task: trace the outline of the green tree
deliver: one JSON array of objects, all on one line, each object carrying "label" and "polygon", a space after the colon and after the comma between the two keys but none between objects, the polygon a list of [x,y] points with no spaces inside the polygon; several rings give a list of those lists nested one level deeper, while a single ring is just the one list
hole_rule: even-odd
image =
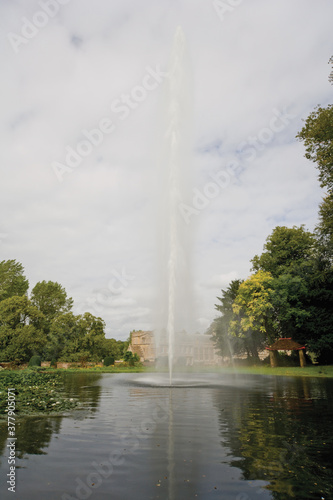
[{"label": "green tree", "polygon": [[134,366],[140,362],[140,359],[137,353],[134,353],[134,354],[130,351],[126,351],[123,357],[124,361],[130,366]]},{"label": "green tree", "polygon": [[19,263],[14,260],[0,261],[0,301],[8,298],[14,296],[21,296],[26,295],[29,287],[29,283],[24,274],[24,269],[21,263]]},{"label": "green tree", "polygon": [[276,336],[285,337],[291,337],[296,341],[303,343],[305,341],[305,337],[303,329],[304,325],[311,315],[306,305],[309,293],[308,285],[306,279],[302,276],[294,276],[290,274],[282,274],[273,280],[272,285],[273,290],[272,299],[274,321],[273,326]]},{"label": "green tree", "polygon": [[323,200],[319,207],[319,221],[316,227],[316,234],[318,238],[319,250],[322,255],[332,263],[333,259],[333,194],[329,194]]},{"label": "green tree", "polygon": [[274,307],[272,302],[274,293],[273,286],[274,279],[271,273],[263,271],[259,271],[251,276],[239,286],[237,296],[233,304],[233,312],[240,317],[231,321],[230,326],[233,334],[247,339],[250,352],[253,358],[258,357],[258,351],[264,347],[267,341],[272,342],[276,335],[274,329]]},{"label": "green tree", "polygon": [[207,333],[211,335],[216,348],[219,350],[219,354],[223,357],[227,357],[231,358],[235,354],[242,354],[244,346],[243,345],[236,336],[230,334],[230,323],[234,317],[233,306],[234,301],[236,298],[239,287],[242,282],[241,280],[233,280],[228,286],[226,290],[222,290],[222,296],[217,298],[219,303],[215,305],[215,309],[221,313],[221,316],[216,318],[209,327]]},{"label": "green tree", "polygon": [[273,292],[271,301],[273,325],[275,332],[281,336],[290,336],[295,340],[306,345],[322,359],[328,360],[333,358],[333,337],[331,333],[333,326],[333,313],[332,309],[333,291],[333,284],[332,267],[329,260],[329,250],[324,238],[330,236],[330,219],[331,207],[328,202],[324,209],[321,228],[322,234],[322,239],[317,239],[302,226],[293,228],[277,227],[267,239],[263,254],[255,257],[252,261],[254,270],[270,271],[274,278],[272,285]]},{"label": "green tree", "polygon": [[329,193],[333,193],[333,105],[329,105],[325,108],[318,106],[308,117],[305,121],[305,125],[296,137],[300,140],[304,142],[306,149],[305,157],[315,162],[319,171],[319,179],[321,187],[326,187]]},{"label": "green tree", "polygon": [[43,282],[38,282],[32,290],[31,295],[31,301],[51,322],[55,317],[68,312],[72,309],[73,303],[73,299],[67,297],[67,294],[65,290],[59,283],[50,281],[41,281]]},{"label": "green tree", "polygon": [[48,342],[46,350],[46,355],[49,360],[53,359],[65,358],[64,361],[74,353],[78,352],[81,346],[80,339],[81,335],[77,325],[77,317],[72,312],[68,312],[55,317],[50,326],[50,331],[48,335]]},{"label": "green tree", "polygon": [[104,321],[100,318],[96,317],[89,313],[75,316],[72,312],[68,312],[59,316],[55,317],[51,325],[48,338],[47,355],[48,359],[60,359],[63,361],[79,361],[82,357],[89,361],[100,361],[104,356],[104,349],[105,335],[104,331],[105,325]]},{"label": "green tree", "polygon": [[264,246],[264,251],[260,256],[256,255],[252,260],[252,269],[256,272],[260,270],[271,273],[274,278],[284,273],[292,274],[299,273],[300,269],[305,263],[310,261],[314,257],[316,241],[312,233],[304,229],[304,224],[299,227],[295,226],[291,228],[284,226],[278,226],[273,230],[272,234],[268,237]]},{"label": "green tree", "polygon": [[323,364],[333,363],[333,310],[332,306],[333,302],[333,268],[328,262],[319,255],[313,263],[312,267],[307,268],[305,278],[308,288],[308,292],[303,300],[303,305],[309,315],[302,327],[295,337],[295,340],[306,342],[308,349],[314,352],[318,357],[317,361]]},{"label": "green tree", "polygon": [[[111,356],[112,357],[116,360],[118,360],[122,358],[124,352],[125,342],[120,340],[117,340],[113,338],[105,338],[103,344],[104,344],[103,349],[103,357]],[[127,344],[126,349],[127,351],[128,346]]]},{"label": "green tree", "polygon": [[89,352],[89,359],[93,361],[98,361],[102,359],[104,353],[105,331],[105,323],[100,317],[96,317],[87,312],[79,317],[78,323],[78,327],[82,332],[82,342],[81,349]]},{"label": "green tree", "polygon": [[5,361],[10,361],[17,360],[21,362],[28,361],[32,355],[41,353],[48,340],[40,327],[43,321],[43,315],[29,300],[26,296],[14,296],[0,302],[0,346],[1,358]]}]

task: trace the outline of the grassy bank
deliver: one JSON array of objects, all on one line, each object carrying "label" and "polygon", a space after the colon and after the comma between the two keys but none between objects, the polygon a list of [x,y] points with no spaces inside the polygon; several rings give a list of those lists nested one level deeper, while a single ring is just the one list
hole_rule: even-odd
[{"label": "grassy bank", "polygon": [[126,367],[127,366],[119,367],[110,366],[106,367],[85,367],[79,368],[81,367],[66,368],[68,369],[62,368],[45,368],[44,371],[58,373],[117,373],[137,373],[150,371],[152,370],[142,366]]},{"label": "grassy bank", "polygon": [[235,372],[244,374],[265,375],[273,375],[282,376],[299,377],[297,376],[306,377],[320,377],[333,378],[333,365],[325,366],[309,365],[305,367],[277,367],[273,368],[269,366],[261,366],[243,367],[239,366],[234,368],[226,368],[219,370],[222,372],[226,372],[230,373]]},{"label": "grassy bank", "polygon": [[[289,376],[293,377],[297,376],[308,377],[333,377],[333,365],[327,366],[309,365],[302,368],[298,366],[292,367],[279,367],[273,368],[266,365],[260,366],[245,366],[225,367],[205,367],[201,369],[197,367],[188,369],[180,370],[189,373],[196,373],[200,372],[205,373],[236,373],[260,375],[270,375]],[[154,368],[138,366],[139,367],[105,367],[83,368],[55,369],[51,370],[55,372],[74,373],[80,372],[89,373],[137,373],[144,372],[148,373],[157,372]],[[161,371],[166,374],[167,369]]]}]

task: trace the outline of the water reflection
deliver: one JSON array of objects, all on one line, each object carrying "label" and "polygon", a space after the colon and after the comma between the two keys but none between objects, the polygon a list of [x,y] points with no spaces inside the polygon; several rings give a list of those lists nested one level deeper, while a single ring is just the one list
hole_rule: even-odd
[{"label": "water reflection", "polygon": [[224,392],[216,392],[215,403],[219,411],[220,431],[222,439],[221,445],[230,449],[231,465],[241,469],[245,480],[262,480],[269,481],[268,489],[272,491],[273,497],[282,500],[292,498],[330,498],[332,481],[332,451],[333,441],[331,429],[331,410],[328,412],[328,401],[332,400],[332,382],[317,379],[299,378],[294,380],[278,378],[267,379],[267,391],[238,391],[228,398]]},{"label": "water reflection", "polygon": [[[48,447],[54,434],[60,434],[63,416],[24,416],[16,419],[16,455],[18,459],[27,458],[27,455],[46,455]],[[77,373],[77,374],[64,374],[64,392],[67,397],[72,397],[78,399],[81,405],[80,409],[72,412],[76,419],[82,419],[87,417],[96,412],[98,408],[100,399],[101,388],[98,382],[102,375],[97,374]],[[7,456],[7,440],[8,434],[7,421],[1,421],[0,428],[0,456]]]},{"label": "water reflection", "polygon": [[[123,500],[129,498],[171,500],[186,498],[239,500],[270,499],[329,499],[332,481],[332,439],[331,432],[333,381],[297,378],[203,376],[173,388],[163,385],[148,385],[145,375],[117,374],[105,374],[101,376],[86,374],[69,374],[65,384],[68,397],[78,397],[85,408],[67,417],[47,418],[35,417],[19,419],[18,436],[18,491],[24,492],[24,500],[59,500],[65,492],[71,498],[80,498],[85,495],[93,500]],[[5,425],[0,435],[4,455],[6,432]],[[1,473],[7,470],[6,460],[2,460]]]}]

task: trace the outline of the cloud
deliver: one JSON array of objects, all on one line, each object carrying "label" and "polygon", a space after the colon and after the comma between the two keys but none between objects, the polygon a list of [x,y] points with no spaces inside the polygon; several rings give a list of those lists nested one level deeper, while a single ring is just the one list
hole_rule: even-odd
[{"label": "cloud", "polygon": [[[175,29],[180,24],[185,32],[191,65],[192,103],[187,125],[193,132],[193,154],[189,161],[188,189],[203,192],[213,176],[227,169],[231,161],[239,164],[236,172],[229,174],[229,182],[191,219],[193,275],[196,304],[197,329],[203,331],[214,317],[216,297],[231,279],[247,277],[250,272],[250,259],[262,250],[266,238],[276,225],[306,224],[311,230],[314,226],[322,193],[318,186],[316,167],[304,158],[304,147],[294,139],[304,119],[317,103],[327,104],[332,89],[328,81],[333,5],[328,1],[322,2],[320,9],[309,0],[241,3],[221,21],[210,2],[187,0],[175,2],[145,0],[137,4],[129,1],[70,1],[15,53],[8,37],[0,50],[5,69],[1,84],[3,100],[0,128],[2,133],[0,201],[1,205],[0,248],[2,259],[16,259],[24,265],[31,287],[42,279],[59,281],[74,299],[76,311],[90,310],[106,319],[108,335],[124,339],[132,329],[153,328],[156,310],[154,299],[158,290],[158,234],[163,232],[163,219],[157,209],[163,194],[159,187],[163,104],[163,81],[132,107],[124,120],[111,105],[142,85],[148,68],[166,70]],[[59,182],[52,166],[55,162],[64,162],[69,148],[77,149],[79,143],[86,138],[83,131],[94,131],[105,117],[113,123],[114,129]],[[0,9],[5,35],[10,32],[21,34],[23,16],[32,21],[41,1],[1,2]],[[123,269],[134,278],[115,297],[107,287],[115,272]],[[295,115],[282,130],[269,134],[275,109]],[[96,298],[96,290],[104,290],[105,298]],[[253,138],[259,139],[252,155]]]}]

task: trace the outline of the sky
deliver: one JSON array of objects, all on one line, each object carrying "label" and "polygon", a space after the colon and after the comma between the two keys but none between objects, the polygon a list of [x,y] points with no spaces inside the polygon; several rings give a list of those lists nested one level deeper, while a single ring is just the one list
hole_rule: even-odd
[{"label": "sky", "polygon": [[111,0],[0,0],[2,77],[1,81],[0,260],[14,259],[23,264],[31,288],[43,280],[59,282],[74,300],[74,314],[89,312],[106,320],[106,336],[126,340],[131,330],[154,328],[155,300],[160,284],[158,278],[158,236],[163,222],[159,215],[158,169],[164,88],[168,79],[168,62],[175,32],[180,25],[186,37],[191,104],[189,129],[191,138],[188,188],[191,195],[186,204],[186,224],[191,227],[192,239],[189,258],[192,268],[193,318],[195,330],[203,333],[217,314],[214,307],[216,299],[234,278],[246,279],[250,274],[252,256],[261,253],[266,239],[276,226],[304,225],[310,231],[316,226],[318,206],[324,194],[318,183],[315,165],[304,157],[304,146],[295,137],[309,113],[319,104],[324,106],[332,102],[332,87],[328,80],[333,44],[332,30],[333,4],[330,0],[279,0],[176,0]]}]

